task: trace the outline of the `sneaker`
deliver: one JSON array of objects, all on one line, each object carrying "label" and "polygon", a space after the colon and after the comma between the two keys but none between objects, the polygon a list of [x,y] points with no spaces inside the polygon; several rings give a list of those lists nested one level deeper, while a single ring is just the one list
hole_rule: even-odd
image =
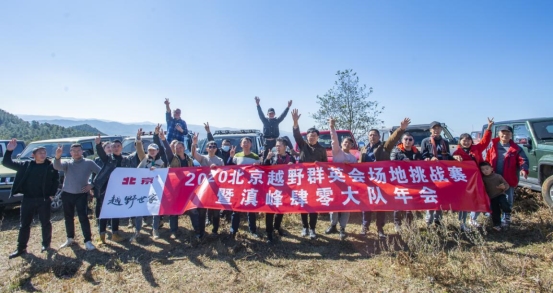
[{"label": "sneaker", "polygon": [[502,228],[501,226],[496,226],[492,227],[492,229],[498,232],[499,232],[503,229]]},{"label": "sneaker", "polygon": [[129,220],[129,222],[127,226],[128,229],[130,229],[134,228],[134,225],[133,221]]},{"label": "sneaker", "polygon": [[460,226],[460,231],[463,232],[470,232],[470,227],[463,223],[461,223]]},{"label": "sneaker", "polygon": [[60,249],[63,248],[67,247],[71,245],[75,242],[73,238],[67,238],[66,242],[63,243],[60,247]]},{"label": "sneaker", "polygon": [[113,232],[111,240],[115,242],[121,242],[125,240],[125,238],[119,235],[118,232],[119,231],[114,231],[116,232]]},{"label": "sneaker", "polygon": [[346,235],[345,228],[341,228],[339,232],[339,234],[340,240],[344,240],[346,237]]},{"label": "sneaker", "polygon": [[157,229],[153,229],[152,233],[153,237],[153,239],[159,239],[160,237],[159,230]]},{"label": "sneaker", "polygon": [[160,219],[160,221],[157,229],[161,229],[164,225],[164,221]]},{"label": "sneaker", "polygon": [[511,222],[511,215],[506,213],[504,215],[503,223],[504,221],[507,225],[508,226]]},{"label": "sneaker", "polygon": [[106,239],[105,235],[106,237],[105,233],[101,233],[97,242],[97,245],[100,246],[106,244],[105,237]]},{"label": "sneaker", "polygon": [[302,237],[306,237],[308,234],[308,229],[307,228],[303,228],[302,231],[301,235]]},{"label": "sneaker", "polygon": [[20,256],[27,253],[26,249],[18,249],[16,250],[9,255],[9,259],[12,259]]},{"label": "sneaker", "polygon": [[399,224],[395,224],[394,229],[396,233],[400,233],[401,231],[401,226]]},{"label": "sneaker", "polygon": [[174,239],[172,240],[177,239],[177,237],[176,232],[175,234],[174,232],[170,234],[170,239]]},{"label": "sneaker", "polygon": [[379,238],[386,238],[387,236],[384,232],[383,230],[379,230],[378,233]]},{"label": "sneaker", "polygon": [[314,229],[310,229],[309,231],[309,235],[310,239],[314,240],[315,238],[316,240],[316,234]]},{"label": "sneaker", "polygon": [[338,231],[335,225],[332,225],[330,226],[326,229],[325,234],[329,234],[338,233]]},{"label": "sneaker", "polygon": [[129,242],[133,243],[137,243],[137,239],[139,238],[140,232],[134,232],[132,236],[130,237]]},{"label": "sneaker", "polygon": [[85,241],[85,249],[88,251],[95,250],[96,248],[92,243],[91,241],[87,241],[86,243]]},{"label": "sneaker", "polygon": [[481,228],[481,224],[479,224],[476,220],[470,219],[469,220],[469,225],[475,228]]},{"label": "sneaker", "polygon": [[51,248],[49,246],[43,245],[41,248],[41,252],[44,252],[49,250]]},{"label": "sneaker", "polygon": [[361,235],[365,236],[366,234],[367,236],[368,231],[368,227],[364,226],[363,226],[361,231],[360,234]]}]

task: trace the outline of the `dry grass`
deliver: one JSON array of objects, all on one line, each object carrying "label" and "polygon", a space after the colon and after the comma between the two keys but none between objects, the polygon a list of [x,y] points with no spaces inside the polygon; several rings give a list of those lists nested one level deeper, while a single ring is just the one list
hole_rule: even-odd
[{"label": "dry grass", "polygon": [[[451,292],[530,292],[553,292],[553,251],[552,247],[553,227],[553,213],[543,205],[539,194],[519,190],[511,230],[500,233],[488,233],[488,226],[481,232],[458,233],[456,215],[449,213],[445,218],[446,228],[427,230],[423,220],[419,218],[411,229],[398,234],[393,232],[393,225],[389,223],[385,228],[389,235],[388,240],[378,240],[374,232],[366,237],[358,236],[360,216],[352,216],[347,229],[349,236],[347,241],[340,241],[336,235],[323,235],[328,223],[328,215],[320,215],[318,227],[319,237],[315,242],[299,236],[301,226],[298,215],[285,215],[284,227],[290,235],[279,239],[275,245],[266,245],[263,240],[252,239],[244,232],[235,240],[227,240],[229,225],[223,224],[220,237],[209,237],[200,243],[193,241],[189,219],[183,215],[180,220],[181,237],[170,241],[167,229],[163,229],[160,240],[154,241],[146,235],[149,229],[143,231],[144,235],[137,245],[112,243],[93,252],[84,251],[82,244],[44,254],[40,253],[40,226],[37,221],[33,226],[28,255],[9,261],[7,256],[15,247],[17,238],[18,210],[7,211],[2,223],[0,235],[0,287],[3,292],[38,291],[51,292],[129,292],[222,291],[226,292],[257,291],[299,292],[306,291],[365,292],[369,291],[392,292],[446,291]],[[54,232],[52,245],[56,247],[65,240],[62,212],[53,215]],[[264,219],[259,216],[258,226],[264,231]],[[77,237],[82,241],[77,219]],[[248,230],[244,224],[242,231]]]}]

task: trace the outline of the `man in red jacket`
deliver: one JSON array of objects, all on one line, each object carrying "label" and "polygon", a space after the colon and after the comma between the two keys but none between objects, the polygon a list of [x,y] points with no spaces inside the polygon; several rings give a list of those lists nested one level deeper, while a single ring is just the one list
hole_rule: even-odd
[{"label": "man in red jacket", "polygon": [[[492,166],[495,172],[496,173],[502,175],[509,185],[510,187],[506,192],[509,203],[513,206],[513,200],[514,188],[518,185],[519,179],[519,175],[527,179],[529,164],[528,159],[523,149],[515,143],[513,142],[512,137],[513,129],[509,126],[504,125],[498,127],[498,136],[491,141],[486,154],[486,159]],[[508,226],[511,221],[510,213],[505,213],[503,220],[503,225]]]}]

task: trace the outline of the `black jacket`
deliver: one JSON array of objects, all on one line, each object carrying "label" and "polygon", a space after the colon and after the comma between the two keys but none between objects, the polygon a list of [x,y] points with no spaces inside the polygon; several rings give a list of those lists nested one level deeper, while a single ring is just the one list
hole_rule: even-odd
[{"label": "black jacket", "polygon": [[[100,190],[105,186],[108,181],[110,176],[113,171],[117,166],[117,161],[113,155],[108,156],[105,152],[101,144],[96,144],[96,150],[100,159],[104,164],[97,176],[95,178],[93,182],[94,187]],[[131,159],[127,156],[122,156],[121,167],[132,168],[132,164]]]},{"label": "black jacket", "polygon": [[291,163],[295,164],[296,162],[295,158],[290,153],[286,152],[286,154],[285,158],[279,157],[281,156],[277,154],[275,155],[270,159],[265,159],[264,161],[264,165],[271,165],[286,164]]},{"label": "black jacket", "polygon": [[[225,151],[220,148],[218,148],[215,154],[217,156],[222,159],[225,165],[234,165],[234,164],[231,157],[230,156],[230,151]],[[207,136],[208,142],[211,141],[216,141],[210,131],[209,133],[208,131]]]},{"label": "black jacket", "polygon": [[416,160],[422,160],[422,156],[420,152],[418,151],[415,152],[411,150],[401,150],[397,145],[392,151],[390,157],[391,161],[396,160],[402,161],[406,158],[410,159],[411,161]]},{"label": "black jacket", "polygon": [[[22,162],[13,162],[12,158],[12,151],[7,150],[1,163],[6,167],[16,171],[16,175],[12,187],[10,197],[16,194],[23,192],[23,183],[27,180],[33,180],[33,178],[28,178],[29,170],[37,164],[34,160]],[[46,199],[55,195],[59,186],[59,172],[53,168],[52,162],[48,159],[43,163],[48,165],[46,177],[44,176],[43,182],[35,182],[42,186],[43,197]]]},{"label": "black jacket", "polygon": [[257,108],[259,116],[263,124],[263,132],[264,138],[278,138],[280,134],[279,131],[279,123],[281,123],[286,116],[288,112],[289,108],[286,108],[282,114],[277,118],[270,119],[265,116],[260,106],[258,105],[257,104]]},{"label": "black jacket", "polygon": [[[430,159],[434,157],[432,145],[430,136],[426,138],[421,141],[421,150],[422,158],[425,159],[429,158]],[[445,144],[446,150],[441,151],[443,150],[438,149],[437,154],[438,152],[438,159],[441,160],[453,160],[453,158],[450,153],[449,151],[450,147],[448,141],[446,140],[442,137],[439,142],[438,140],[436,143],[437,147],[441,149],[441,141],[443,140]]]}]

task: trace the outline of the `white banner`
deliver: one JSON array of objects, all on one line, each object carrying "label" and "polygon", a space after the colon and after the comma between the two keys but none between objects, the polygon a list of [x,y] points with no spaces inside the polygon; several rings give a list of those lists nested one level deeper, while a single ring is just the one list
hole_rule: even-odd
[{"label": "white banner", "polygon": [[104,199],[101,211],[100,218],[111,217],[116,214],[118,218],[122,218],[149,215],[158,215],[159,211],[166,179],[168,172],[167,168],[151,170],[147,169],[134,169],[129,177],[129,168],[116,168],[111,174]]}]

